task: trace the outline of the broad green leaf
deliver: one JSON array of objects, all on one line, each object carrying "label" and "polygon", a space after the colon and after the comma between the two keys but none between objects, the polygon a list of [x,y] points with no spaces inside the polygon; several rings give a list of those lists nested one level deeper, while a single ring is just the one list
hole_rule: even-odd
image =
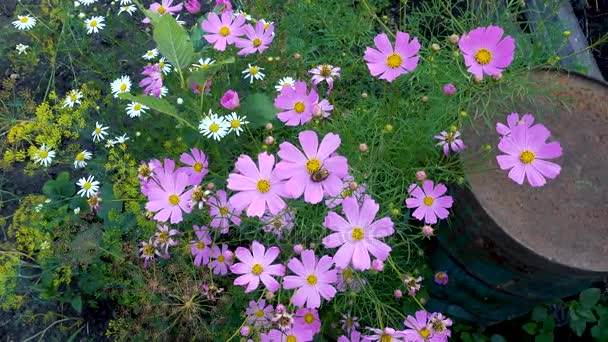
[{"label": "broad green leaf", "polygon": [[600,320],[597,325],[593,326],[591,329],[591,334],[594,339],[598,341],[608,341],[608,320],[604,319],[606,320]]},{"label": "broad green leaf", "polygon": [[522,329],[531,335],[535,335],[537,331],[537,324],[533,322],[531,322],[524,324],[522,327]]},{"label": "broad green leaf", "polygon": [[61,172],[55,180],[50,180],[46,182],[43,186],[42,191],[46,196],[52,199],[57,199],[68,198],[73,196],[76,190],[75,183],[70,180],[69,172]]},{"label": "broad green leaf", "polygon": [[569,324],[571,329],[571,330],[575,332],[577,336],[581,337],[586,328],[586,321],[582,319],[571,319]]},{"label": "broad green leaf", "polygon": [[235,62],[235,58],[236,57],[232,56],[222,61],[219,61],[215,63],[202,68],[200,68],[194,71],[188,76],[187,80],[189,84],[194,83],[202,86],[208,80],[208,76],[219,70],[222,66],[227,64],[231,64]]},{"label": "broad green leaf", "polygon": [[580,307],[577,311],[576,314],[580,317],[584,319],[589,322],[595,322],[597,319],[593,313],[592,309],[584,307]]},{"label": "broad green leaf", "polygon": [[590,288],[585,290],[580,293],[579,298],[581,305],[587,308],[590,308],[594,306],[599,300],[601,296],[601,292],[600,289],[596,288]]},{"label": "broad green leaf", "polygon": [[544,321],[547,316],[547,311],[545,307],[543,306],[535,306],[532,312],[531,319],[536,322],[539,322]]},{"label": "broad green leaf", "polygon": [[116,213],[120,213],[122,210],[122,201],[116,199],[114,195],[113,188],[112,184],[108,183],[104,183],[102,187],[101,192],[102,203],[99,211],[98,216],[104,220],[104,225],[109,226],[111,223],[110,214],[113,209]]},{"label": "broad green leaf", "polygon": [[82,309],[82,299],[80,295],[77,295],[71,299],[70,303],[73,309],[79,314],[81,313]]},{"label": "broad green leaf", "polygon": [[247,117],[247,119],[252,127],[260,127],[275,119],[276,115],[279,111],[274,105],[273,100],[267,95],[260,93],[256,93],[246,97],[244,101],[241,104],[241,108],[243,112]]},{"label": "broad green leaf", "polygon": [[190,35],[192,43],[194,48],[197,52],[201,50],[206,44],[207,46],[207,41],[203,38],[204,32],[202,29],[201,23],[205,20],[205,17],[202,17],[197,20],[197,22],[192,28],[190,32]]},{"label": "broad green leaf", "polygon": [[158,51],[174,65],[182,69],[190,65],[194,57],[194,49],[189,36],[185,28],[178,24],[174,17],[170,15],[164,15],[160,16],[146,9],[145,13],[151,20],[154,27],[153,32],[153,37],[157,45]]},{"label": "broad green leaf", "polygon": [[554,338],[553,333],[544,333],[537,335],[535,338],[535,342],[553,342]]},{"label": "broad green leaf", "polygon": [[555,320],[553,317],[549,316],[548,317],[547,316],[543,322],[542,332],[552,332],[554,329],[556,325]]}]

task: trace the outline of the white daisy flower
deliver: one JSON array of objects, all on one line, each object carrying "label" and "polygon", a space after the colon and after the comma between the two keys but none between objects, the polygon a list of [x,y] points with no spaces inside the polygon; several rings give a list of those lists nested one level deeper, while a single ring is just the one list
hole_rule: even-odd
[{"label": "white daisy flower", "polygon": [[198,61],[198,63],[192,64],[192,68],[190,69],[191,71],[200,69],[201,68],[205,68],[209,66],[210,65],[215,63],[215,60],[214,60],[210,58],[205,58],[207,59],[200,58]]},{"label": "white daisy flower", "polygon": [[92,196],[96,195],[99,189],[100,182],[94,180],[94,176],[89,175],[86,179],[84,177],[80,178],[76,184],[77,185],[82,188],[76,193],[82,197],[86,197],[88,198]]},{"label": "white daisy flower", "polygon": [[250,64],[248,64],[248,68],[243,71],[242,74],[244,74],[244,79],[250,79],[250,84],[252,84],[254,79],[260,80],[264,80],[265,75],[260,71],[265,69],[257,66],[253,66]]},{"label": "white daisy flower", "polygon": [[220,117],[216,114],[212,113],[210,109],[209,115],[203,118],[200,123],[198,128],[203,135],[208,138],[212,138],[218,141],[220,140],[227,134],[230,127],[230,123],[226,121],[224,117]]},{"label": "white daisy flower", "polygon": [[85,24],[87,28],[87,34],[97,33],[106,26],[103,22],[105,21],[105,20],[103,16],[94,16],[89,19],[85,19]]},{"label": "white daisy flower", "polygon": [[117,142],[114,140],[109,139],[106,143],[105,146],[105,148],[109,148],[114,147],[114,144],[115,146]]},{"label": "white daisy flower", "polygon": [[126,108],[128,116],[132,118],[136,117],[140,117],[142,113],[145,113],[145,111],[150,108],[137,102],[131,102]]},{"label": "white daisy flower", "polygon": [[28,14],[24,16],[17,15],[18,20],[12,22],[12,23],[15,27],[16,28],[20,30],[28,30],[32,28],[36,25],[37,20]]},{"label": "white daisy flower", "polygon": [[158,63],[157,63],[160,68],[165,75],[169,74],[171,72],[172,68],[171,64],[170,64],[167,62],[165,57],[161,57]]},{"label": "white daisy flower", "polygon": [[21,44],[17,44],[16,47],[15,47],[18,52],[19,55],[23,53],[26,54],[28,54],[27,53],[26,49],[30,46],[19,43]]},{"label": "white daisy flower", "polygon": [[238,137],[243,130],[242,126],[248,124],[249,122],[245,120],[246,116],[239,117],[236,112],[231,113],[225,117],[225,119],[229,124],[229,129],[228,133],[233,132],[235,132]]},{"label": "white daisy flower", "polygon": [[82,5],[86,5],[87,6],[92,4],[98,1],[96,0],[78,0]]},{"label": "white daisy flower", "polygon": [[284,86],[288,86],[295,90],[295,80],[291,77],[284,77],[278,81],[278,85],[275,86],[275,89],[280,92],[283,88]]},{"label": "white daisy flower", "polygon": [[34,157],[34,162],[38,163],[46,167],[51,163],[56,154],[56,152],[52,150],[44,144],[43,144],[37,152]]},{"label": "white daisy flower", "polygon": [[125,134],[121,135],[123,136],[119,136],[115,137],[115,138],[114,142],[118,144],[122,144],[131,139]]},{"label": "white daisy flower", "polygon": [[87,164],[86,160],[88,160],[92,158],[92,153],[86,150],[83,151],[78,153],[75,158],[74,163],[74,167],[77,168],[84,168]]},{"label": "white daisy flower", "polygon": [[120,7],[118,14],[119,15],[124,12],[126,12],[130,15],[131,15],[136,11],[136,7],[134,5],[130,4],[131,5],[124,5]]},{"label": "white daisy flower", "polygon": [[105,139],[105,135],[107,135],[108,134],[107,129],[108,131],[109,127],[103,127],[100,123],[96,122],[96,127],[92,133],[93,139],[94,142],[101,141]]},{"label": "white daisy flower", "polygon": [[129,76],[124,75],[119,78],[115,80],[111,83],[111,90],[114,95],[116,99],[120,93],[128,93],[130,90],[132,84]]},{"label": "white daisy flower", "polygon": [[234,17],[238,17],[240,15],[244,16],[247,21],[251,21],[252,17],[247,13],[243,11],[235,11],[233,14]]},{"label": "white daisy flower", "polygon": [[63,107],[68,107],[68,106],[72,108],[75,104],[81,104],[80,100],[83,96],[81,92],[78,90],[71,90],[66,96]]},{"label": "white daisy flower", "polygon": [[146,60],[151,60],[157,57],[159,53],[159,51],[155,48],[150,50],[149,50],[141,57]]},{"label": "white daisy flower", "polygon": [[128,5],[132,3],[132,0],[120,0],[120,5]]},{"label": "white daisy flower", "polygon": [[168,88],[166,86],[162,86],[160,90],[159,98],[161,98],[167,95],[168,93]]}]

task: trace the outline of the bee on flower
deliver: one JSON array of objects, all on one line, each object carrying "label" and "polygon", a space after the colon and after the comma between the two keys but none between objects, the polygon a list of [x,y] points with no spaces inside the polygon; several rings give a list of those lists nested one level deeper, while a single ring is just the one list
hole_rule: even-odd
[{"label": "bee on flower", "polygon": [[92,196],[96,195],[99,189],[100,182],[94,180],[94,176],[90,175],[86,178],[84,177],[80,178],[76,184],[77,185],[81,188],[81,189],[76,193],[82,197],[86,197],[89,198]]},{"label": "bee on flower", "polygon": [[87,34],[97,33],[105,27],[104,20],[106,19],[102,16],[94,16],[90,18],[85,20],[85,25],[87,29]]},{"label": "bee on flower", "polygon": [[115,98],[117,98],[119,93],[127,93],[130,91],[132,83],[130,77],[125,75],[124,75],[119,78],[115,80],[111,83],[111,90]]},{"label": "bee on flower", "polygon": [[43,144],[33,157],[35,163],[37,163],[42,165],[46,167],[51,163],[56,154],[56,152],[50,149],[51,148],[45,145],[47,144]]},{"label": "bee on flower", "polygon": [[90,160],[92,157],[92,153],[86,150],[83,151],[78,153],[75,158],[74,161],[74,168],[84,168],[87,164],[86,160]]},{"label": "bee on flower", "polygon": [[80,99],[83,98],[83,94],[78,90],[71,90],[66,96],[65,100],[64,101],[63,108],[68,107],[72,108],[75,104],[79,104],[81,103]]},{"label": "bee on flower", "polygon": [[98,122],[96,122],[96,126],[93,132],[92,131],[93,141],[95,142],[104,140],[106,135],[108,134],[107,131],[110,127],[104,126]]},{"label": "bee on flower", "polygon": [[248,64],[248,68],[241,72],[244,74],[244,79],[249,79],[251,84],[253,83],[254,79],[258,80],[262,80],[265,78],[265,74],[264,74],[260,71],[265,69],[257,66],[253,66],[250,64]]},{"label": "bee on flower", "polygon": [[21,16],[22,15],[17,16],[18,20],[12,22],[12,23],[15,27],[16,28],[20,30],[28,30],[32,28],[36,25],[37,20],[29,15]]},{"label": "bee on flower", "polygon": [[151,60],[155,58],[159,55],[159,53],[158,49],[154,48],[154,49],[149,50],[141,57],[146,60]]}]

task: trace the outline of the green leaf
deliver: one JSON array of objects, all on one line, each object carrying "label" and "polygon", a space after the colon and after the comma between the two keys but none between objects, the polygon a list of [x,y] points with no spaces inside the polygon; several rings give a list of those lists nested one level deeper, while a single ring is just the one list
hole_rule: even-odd
[{"label": "green leaf", "polygon": [[547,316],[547,311],[545,307],[543,306],[535,306],[532,312],[531,319],[536,322],[539,322],[544,321]]},{"label": "green leaf", "polygon": [[75,185],[71,180],[68,172],[61,172],[55,180],[50,180],[46,182],[43,186],[42,191],[46,196],[52,199],[59,199],[68,198],[73,196],[76,190]]},{"label": "green leaf", "polygon": [[552,332],[554,329],[556,325],[555,320],[553,317],[546,317],[544,321],[543,320],[543,325],[541,330],[544,332]]},{"label": "green leaf", "polygon": [[597,325],[596,325],[591,328],[591,334],[593,338],[599,341],[608,341],[608,320],[604,319],[599,321]]},{"label": "green leaf", "polygon": [[584,307],[582,307],[577,310],[576,314],[580,317],[589,322],[595,322],[597,319],[593,313],[592,309]]},{"label": "green leaf", "polygon": [[71,305],[74,310],[79,314],[82,312],[82,299],[80,295],[73,297],[70,302]]},{"label": "green leaf", "polygon": [[108,226],[112,222],[110,218],[110,212],[113,210],[118,213],[122,211],[122,201],[117,200],[114,195],[113,191],[113,187],[111,183],[106,183],[102,186],[101,193],[102,203],[99,211],[98,216],[104,220],[104,225]]},{"label": "green leaf", "polygon": [[145,13],[150,19],[154,25],[153,36],[158,48],[159,52],[171,62],[175,66],[182,69],[190,65],[194,57],[194,49],[190,37],[184,27],[177,23],[174,17],[170,15],[165,15],[159,16],[146,9]]},{"label": "green leaf", "polygon": [[120,98],[138,102],[160,112],[171,116],[177,119],[181,123],[193,129],[198,130],[195,126],[185,119],[178,115],[176,108],[172,106],[169,102],[163,99],[157,98],[152,96],[140,95],[135,96],[129,93],[122,93],[118,95]]},{"label": "green leaf", "polygon": [[571,319],[569,324],[572,331],[573,331],[577,334],[576,335],[580,337],[584,332],[586,328],[586,321],[581,319]]},{"label": "green leaf", "polygon": [[535,338],[535,342],[553,342],[554,338],[553,333],[544,333],[537,335]]},{"label": "green leaf", "polygon": [[260,93],[256,93],[248,96],[241,104],[241,108],[243,112],[247,117],[252,127],[260,127],[275,119],[276,115],[279,111],[274,105],[273,100],[267,95]]},{"label": "green leaf", "polygon": [[193,27],[191,30],[190,35],[193,46],[195,50],[195,51],[199,51],[203,49],[206,44],[207,46],[207,41],[203,38],[204,32],[201,25],[203,23],[201,22],[205,20],[205,17],[200,17],[197,21],[197,22]]},{"label": "green leaf", "polygon": [[599,300],[601,295],[601,293],[600,289],[596,288],[590,288],[581,292],[579,296],[579,300],[582,306],[589,308],[593,307]]},{"label": "green leaf", "polygon": [[232,56],[222,61],[219,61],[202,68],[200,68],[192,72],[187,78],[188,84],[194,83],[202,86],[208,80],[209,76],[218,70],[224,65],[231,64],[235,62],[235,58],[236,57]]},{"label": "green leaf", "polygon": [[531,335],[535,335],[537,331],[538,328],[536,323],[532,322],[530,322],[523,325],[522,328],[524,331]]}]

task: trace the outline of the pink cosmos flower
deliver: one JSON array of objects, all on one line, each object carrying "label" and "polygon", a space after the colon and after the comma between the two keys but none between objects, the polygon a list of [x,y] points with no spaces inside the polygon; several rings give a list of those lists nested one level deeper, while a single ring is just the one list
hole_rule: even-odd
[{"label": "pink cosmos flower", "polygon": [[449,83],[449,84],[444,85],[443,89],[443,93],[446,95],[451,95],[455,94],[457,90],[455,86],[453,84]]},{"label": "pink cosmos flower", "polygon": [[242,49],[236,54],[241,55],[248,55],[256,52],[261,53],[267,49],[274,39],[274,24],[270,24],[266,30],[264,22],[259,21],[256,23],[255,30],[252,25],[248,24],[243,27],[243,32],[246,38],[237,38],[235,41],[235,46]]},{"label": "pink cosmos flower", "polygon": [[239,96],[237,92],[232,90],[227,90],[222,97],[220,101],[220,103],[223,107],[227,109],[232,110],[238,107],[239,107],[240,103]]},{"label": "pink cosmos flower", "polygon": [[448,340],[443,338],[445,337],[434,334],[429,325],[428,320],[429,316],[427,312],[423,310],[420,310],[415,313],[415,318],[414,316],[408,315],[407,319],[404,321],[404,325],[408,328],[403,331],[402,334],[406,341],[410,342],[443,342]]},{"label": "pink cosmos flower", "polygon": [[408,208],[417,208],[412,215],[419,220],[423,220],[427,224],[433,224],[437,223],[437,218],[442,219],[446,218],[449,214],[447,208],[451,207],[453,203],[453,200],[451,196],[443,196],[447,191],[447,187],[439,182],[435,188],[433,180],[425,180],[423,183],[422,188],[415,183],[409,186],[408,193],[413,197],[406,199],[406,204]]},{"label": "pink cosmos flower", "polygon": [[235,18],[234,19],[232,11],[224,11],[221,15],[221,19],[215,12],[211,12],[206,20],[202,22],[202,27],[203,31],[210,33],[203,36],[209,43],[215,43],[213,47],[219,51],[224,51],[227,45],[233,44],[236,40],[238,36],[242,34],[242,27],[246,20],[244,16],[240,15]]},{"label": "pink cosmos flower", "polygon": [[515,45],[515,41],[511,36],[507,36],[502,40],[504,30],[497,26],[489,26],[487,27],[479,27],[463,35],[458,44],[465,61],[465,65],[469,68],[467,71],[479,78],[483,78],[483,74],[490,75],[495,75],[500,73],[511,64],[514,55]]},{"label": "pink cosmos flower", "polygon": [[301,254],[302,262],[296,258],[290,259],[287,266],[297,276],[285,276],[283,283],[284,289],[297,289],[292,299],[292,303],[297,306],[303,307],[305,304],[307,308],[318,308],[321,304],[321,297],[328,300],[334,297],[337,291],[332,285],[337,281],[337,271],[334,269],[330,270],[333,264],[332,257],[324,255],[318,261],[313,250],[304,250]]},{"label": "pink cosmos flower", "polygon": [[543,124],[537,124],[531,127],[523,124],[512,128],[510,136],[503,137],[498,144],[498,149],[505,154],[496,156],[498,164],[502,170],[510,170],[509,177],[518,184],[523,184],[525,177],[531,186],[536,187],[543,186],[546,182],[545,178],[553,179],[557,177],[561,171],[561,167],[554,163],[544,160],[557,158],[562,155],[562,149],[559,142],[555,142],[545,143],[550,134],[549,130]]},{"label": "pink cosmos flower", "polygon": [[319,145],[317,133],[313,131],[304,131],[299,133],[299,140],[304,152],[303,152],[287,141],[281,144],[277,155],[283,160],[276,165],[282,179],[288,180],[285,186],[294,198],[298,198],[304,194],[304,200],[309,203],[318,203],[322,200],[324,195],[329,196],[338,196],[342,190],[342,179],[347,175],[348,169],[347,159],[342,156],[332,155],[338,148],[341,142],[339,135],[331,133],[326,134]]},{"label": "pink cosmos flower", "polygon": [[216,0],[216,2],[214,8],[218,8],[221,6],[223,6],[222,13],[226,12],[227,11],[232,11],[232,5],[230,0]]},{"label": "pink cosmos flower", "polygon": [[261,281],[269,291],[275,292],[279,289],[280,285],[272,276],[283,276],[285,273],[285,266],[280,264],[271,264],[278,256],[280,252],[279,247],[271,247],[267,249],[257,241],[253,241],[251,251],[242,247],[238,247],[235,252],[236,256],[241,262],[235,264],[230,267],[231,272],[237,274],[242,274],[233,281],[235,285],[246,286],[246,293],[250,292],[256,289]]},{"label": "pink cosmos flower", "polygon": [[[376,334],[368,336],[366,336],[363,338],[369,341],[378,341],[382,342],[386,341],[397,342],[406,342],[401,338],[403,334],[399,331],[395,331],[393,328],[387,327],[382,330],[374,328],[368,327],[366,328]],[[411,342],[408,339],[407,342]]]},{"label": "pink cosmos flower", "polygon": [[150,237],[149,242],[142,241],[140,244],[141,247],[138,252],[140,255],[140,257],[144,259],[144,267],[148,267],[147,266],[149,262],[154,260],[155,256],[157,256],[161,257],[161,254],[157,247],[157,245],[155,241],[151,238]]},{"label": "pink cosmos flower", "polygon": [[192,189],[186,189],[190,184],[188,175],[182,172],[176,172],[176,173],[159,177],[158,182],[159,186],[150,189],[148,196],[149,200],[146,204],[146,209],[152,212],[156,212],[154,219],[161,222],[166,222],[168,219],[173,224],[181,222],[183,219],[182,211],[186,213],[190,213],[192,209],[190,205],[190,201],[192,196]]},{"label": "pink cosmos flower", "polygon": [[210,268],[211,268],[214,274],[226,275],[228,272],[228,267],[232,266],[233,258],[233,253],[228,249],[228,245],[223,244],[221,250],[217,245],[211,246],[211,256],[213,259],[210,264]]},{"label": "pink cosmos flower", "polygon": [[187,0],[184,2],[184,6],[189,13],[191,14],[195,14],[199,12],[200,12],[201,6],[199,1],[197,0]]},{"label": "pink cosmos flower", "polygon": [[208,162],[207,157],[204,152],[196,148],[190,148],[191,155],[187,153],[183,153],[180,157],[180,161],[184,164],[189,165],[189,167],[180,167],[177,172],[184,172],[189,175],[192,184],[200,184],[203,178],[208,172]]},{"label": "pink cosmos flower", "polygon": [[360,328],[359,319],[357,316],[353,316],[352,317],[350,313],[343,314],[345,313],[341,313],[341,317],[342,317],[339,322],[341,325],[342,330],[347,334],[351,334],[354,330],[355,331]]},{"label": "pink cosmos flower", "polygon": [[285,111],[276,114],[278,119],[288,126],[293,126],[302,125],[311,120],[315,106],[319,98],[317,92],[312,88],[308,94],[306,82],[297,81],[299,82],[295,82],[295,89],[291,87],[285,86],[281,89],[280,94],[274,99],[274,106]]},{"label": "pink cosmos flower", "polygon": [[496,132],[501,136],[508,136],[511,134],[511,130],[517,125],[524,124],[528,127],[532,126],[535,120],[533,115],[528,113],[524,114],[520,120],[519,114],[514,112],[507,116],[507,125],[500,123],[496,123]]},{"label": "pink cosmos flower", "polygon": [[207,226],[201,226],[193,225],[194,231],[198,240],[194,240],[190,241],[190,250],[193,257],[194,255],[194,265],[198,267],[202,265],[208,265],[211,254],[211,248],[210,246],[212,242]]},{"label": "pink cosmos flower", "polygon": [[449,280],[448,274],[446,272],[440,271],[441,272],[437,272],[434,276],[434,281],[436,284],[443,285],[447,285],[447,284]]},{"label": "pink cosmos flower", "polygon": [[392,82],[400,75],[411,72],[416,68],[419,58],[417,54],[420,48],[420,45],[417,38],[413,38],[410,43],[410,34],[398,31],[396,37],[394,50],[388,37],[385,33],[378,34],[374,39],[375,44],[378,49],[367,47],[364,58],[372,76]]},{"label": "pink cosmos flower", "polygon": [[334,77],[341,78],[341,67],[335,67],[329,64],[322,64],[308,71],[312,75],[311,81],[314,87],[323,81],[326,81],[328,85],[327,93],[325,94],[329,95],[332,89],[333,89]]},{"label": "pink cosmos flower", "polygon": [[313,111],[313,116],[326,118],[330,116],[332,114],[329,112],[333,111],[334,107],[328,100],[324,99],[319,102],[315,104]]},{"label": "pink cosmos flower", "polygon": [[178,230],[174,229],[170,229],[168,225],[164,224],[162,225],[157,225],[158,231],[154,234],[155,239],[155,243],[163,252],[162,257],[168,258],[169,256],[168,250],[170,246],[174,246],[180,243],[172,237],[182,234]]},{"label": "pink cosmos flower", "polygon": [[258,302],[252,301],[249,302],[249,306],[244,313],[247,315],[247,324],[253,325],[256,327],[264,327],[269,324],[273,316],[274,310],[273,305],[266,305],[266,301],[264,299],[260,299]]},{"label": "pink cosmos flower", "polygon": [[446,317],[441,313],[432,313],[429,318],[429,323],[433,332],[433,336],[442,336],[443,339],[440,341],[447,341],[450,336],[451,338],[451,332],[449,328],[453,324],[452,320]]},{"label": "pink cosmos flower", "polygon": [[294,225],[295,215],[293,210],[287,208],[282,212],[276,215],[273,215],[267,212],[260,220],[266,224],[262,228],[264,232],[268,233],[272,233],[276,235],[279,239],[282,238],[285,233],[289,233],[292,229]]},{"label": "pink cosmos flower", "polygon": [[139,82],[139,87],[145,87],[144,92],[146,94],[151,94],[156,97],[160,97],[161,92],[161,88],[163,87],[162,77],[162,73],[160,68],[158,64],[144,66],[144,71],[142,71],[141,75],[148,75],[143,80]]},{"label": "pink cosmos flower", "polygon": [[338,338],[338,342],[367,342],[370,340],[365,339],[365,336],[363,340],[361,334],[361,333],[355,330],[353,330],[350,336],[350,340],[346,335],[343,335]]},{"label": "pink cosmos flower", "polygon": [[380,260],[386,260],[392,248],[377,239],[394,234],[393,221],[388,216],[374,222],[375,216],[379,209],[379,205],[370,197],[366,195],[360,208],[356,197],[347,197],[342,203],[342,208],[347,220],[332,211],[328,213],[323,224],[327,228],[335,232],[323,238],[322,242],[326,248],[334,248],[340,246],[334,257],[334,261],[337,267],[346,268],[351,261],[355,269],[362,270],[370,269],[371,265],[370,253]]},{"label": "pink cosmos flower", "polygon": [[[173,0],[162,0],[160,3],[156,2],[151,4],[149,8],[150,11],[156,13],[161,16],[167,13],[173,15],[178,12],[182,10],[183,3],[176,4],[178,5],[173,6]],[[150,23],[150,19],[148,17],[141,21],[144,23]]]},{"label": "pink cosmos flower", "polygon": [[313,341],[314,334],[310,330],[303,328],[299,326],[295,326],[291,328],[283,331],[275,329],[270,330],[267,334],[260,334],[261,342],[294,342],[292,341],[301,342],[308,342]]},{"label": "pink cosmos flower", "polygon": [[267,209],[275,215],[285,208],[286,204],[283,198],[290,197],[284,187],[285,182],[279,178],[274,166],[275,160],[274,156],[265,152],[258,155],[258,161],[259,169],[249,156],[243,155],[236,162],[235,167],[238,173],[231,173],[227,181],[229,190],[239,191],[229,199],[229,203],[237,210],[241,211],[246,207],[248,217],[256,216],[261,217]]},{"label": "pink cosmos flower", "polygon": [[444,154],[447,158],[450,154],[451,149],[455,154],[466,147],[463,142],[460,138],[460,131],[450,132],[443,131],[438,135],[434,136],[434,140],[435,139],[441,140],[434,146],[442,146]]},{"label": "pink cosmos flower", "polygon": [[366,190],[366,184],[362,184],[360,185],[354,182],[354,180],[351,175],[346,175],[343,180],[343,186],[342,190],[338,196],[329,198],[325,200],[325,204],[328,208],[332,209],[340,205],[345,198],[352,196],[356,197],[358,200],[362,200],[364,194]]},{"label": "pink cosmos flower", "polygon": [[314,334],[318,334],[321,330],[321,323],[318,312],[316,309],[305,308],[301,308],[296,311],[295,316],[295,325],[300,326],[304,329],[310,330]]},{"label": "pink cosmos flower", "polygon": [[227,199],[226,191],[218,190],[215,195],[208,200],[207,204],[210,208],[209,214],[212,218],[210,226],[214,228],[221,228],[221,233],[226,234],[229,230],[230,222],[237,226],[241,225],[241,220],[239,216],[242,211],[237,210],[231,205]]}]

